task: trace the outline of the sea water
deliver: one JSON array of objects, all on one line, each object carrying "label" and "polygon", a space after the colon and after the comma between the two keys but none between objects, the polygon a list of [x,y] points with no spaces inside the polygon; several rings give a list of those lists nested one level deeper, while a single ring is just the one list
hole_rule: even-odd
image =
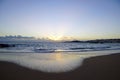
[{"label": "sea water", "polygon": [[119,50],[120,48],[120,43],[83,43],[77,42],[79,43],[70,42],[72,43],[62,42],[47,42],[31,41],[3,41],[1,42],[0,40],[0,43],[5,44],[10,44],[10,45],[14,44],[15,46],[16,47],[1,48],[0,47],[0,52],[29,52],[42,53],[46,53],[61,52],[83,52],[92,51],[96,51],[111,50]]},{"label": "sea water", "polygon": [[[25,67],[32,69],[39,70],[45,72],[50,72],[54,73],[65,72],[73,70],[82,65],[83,60],[86,58],[97,56],[113,54],[114,53],[119,53],[120,51],[120,44],[118,43],[106,43],[102,44],[98,43],[73,43],[55,42],[24,42],[20,41],[22,42],[7,42],[7,44],[15,44],[15,47],[1,48],[0,51],[0,59],[1,61],[5,61],[12,62]],[[4,43],[3,41],[2,43]]]}]

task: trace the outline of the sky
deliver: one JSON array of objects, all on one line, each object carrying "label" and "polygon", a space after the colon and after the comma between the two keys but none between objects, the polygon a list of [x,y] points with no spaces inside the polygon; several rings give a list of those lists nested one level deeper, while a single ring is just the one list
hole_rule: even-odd
[{"label": "sky", "polygon": [[116,38],[120,38],[120,1],[118,0],[0,0],[0,36],[11,35],[18,35],[29,36],[33,36],[37,38],[47,38],[55,40],[72,39],[86,40],[89,39],[101,39]]}]

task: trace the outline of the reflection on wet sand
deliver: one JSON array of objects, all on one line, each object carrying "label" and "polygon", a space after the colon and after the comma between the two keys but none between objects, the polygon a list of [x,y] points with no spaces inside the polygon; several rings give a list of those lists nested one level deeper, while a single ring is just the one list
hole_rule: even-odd
[{"label": "reflection on wet sand", "polygon": [[83,52],[79,53],[81,52],[71,53],[73,52],[69,53],[61,53],[63,52],[55,53],[0,53],[0,61],[5,61],[12,62],[25,67],[32,69],[39,70],[45,72],[50,72],[54,73],[65,72],[73,70],[82,65],[83,59],[96,56],[107,55],[115,53],[118,53],[119,51],[120,50],[116,51],[112,50],[110,52],[108,51],[101,51],[87,52]]},{"label": "reflection on wet sand", "polygon": [[57,72],[55,73],[60,72],[64,72],[68,71],[73,70],[82,64],[83,57],[82,59],[80,56],[71,54],[70,55],[68,54],[57,53],[45,54],[12,54],[8,53],[10,54],[0,54],[0,60],[13,62],[25,67],[27,67],[33,69],[39,70],[45,72]]}]

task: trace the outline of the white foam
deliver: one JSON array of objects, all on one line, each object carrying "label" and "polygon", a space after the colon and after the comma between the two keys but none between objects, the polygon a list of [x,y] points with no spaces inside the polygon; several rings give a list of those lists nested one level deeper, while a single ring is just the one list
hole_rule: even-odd
[{"label": "white foam", "polygon": [[37,53],[33,54],[14,54],[16,53],[12,54],[12,53],[7,54],[3,53],[5,54],[0,54],[0,60],[5,61],[13,62],[25,67],[27,67],[33,69],[39,70],[45,72],[64,72],[72,70],[76,68],[82,64],[82,62],[83,58],[79,56],[71,55],[64,54],[58,53],[54,54],[56,53],[48,54],[35,54]]},{"label": "white foam", "polygon": [[86,53],[77,55],[75,53],[73,54],[54,53],[45,53],[41,54],[37,53],[20,53],[22,54],[18,53],[20,54],[16,53],[0,53],[0,60],[3,61],[7,61],[19,64],[20,65],[28,68],[33,69],[39,70],[45,72],[54,72],[56,73],[69,71],[73,70],[82,65],[83,59],[90,57],[104,55],[108,55],[108,54],[106,51],[104,54],[100,54],[100,53],[98,54],[94,53],[84,54]]}]

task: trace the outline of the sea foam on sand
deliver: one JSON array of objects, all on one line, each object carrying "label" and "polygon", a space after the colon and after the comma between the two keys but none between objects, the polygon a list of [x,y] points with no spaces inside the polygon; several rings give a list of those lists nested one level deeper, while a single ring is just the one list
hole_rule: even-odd
[{"label": "sea foam on sand", "polygon": [[58,53],[42,54],[36,54],[38,53],[32,54],[34,53],[30,54],[9,54],[11,53],[8,54],[0,55],[0,60],[5,61],[13,62],[25,67],[27,67],[33,69],[39,70],[45,72],[64,72],[72,70],[76,68],[82,64],[82,62],[83,58],[78,56],[72,55],[70,55]]},{"label": "sea foam on sand", "polygon": [[90,57],[104,55],[108,55],[108,53],[107,52],[103,54],[96,54],[96,52],[92,52],[94,53],[85,53],[87,54],[83,53],[84,54],[80,53],[82,54],[70,53],[67,54],[63,53],[0,53],[0,59],[1,61],[5,61],[12,62],[25,67],[32,69],[39,70],[45,72],[50,72],[54,73],[65,72],[73,70],[82,65],[83,59]]}]

